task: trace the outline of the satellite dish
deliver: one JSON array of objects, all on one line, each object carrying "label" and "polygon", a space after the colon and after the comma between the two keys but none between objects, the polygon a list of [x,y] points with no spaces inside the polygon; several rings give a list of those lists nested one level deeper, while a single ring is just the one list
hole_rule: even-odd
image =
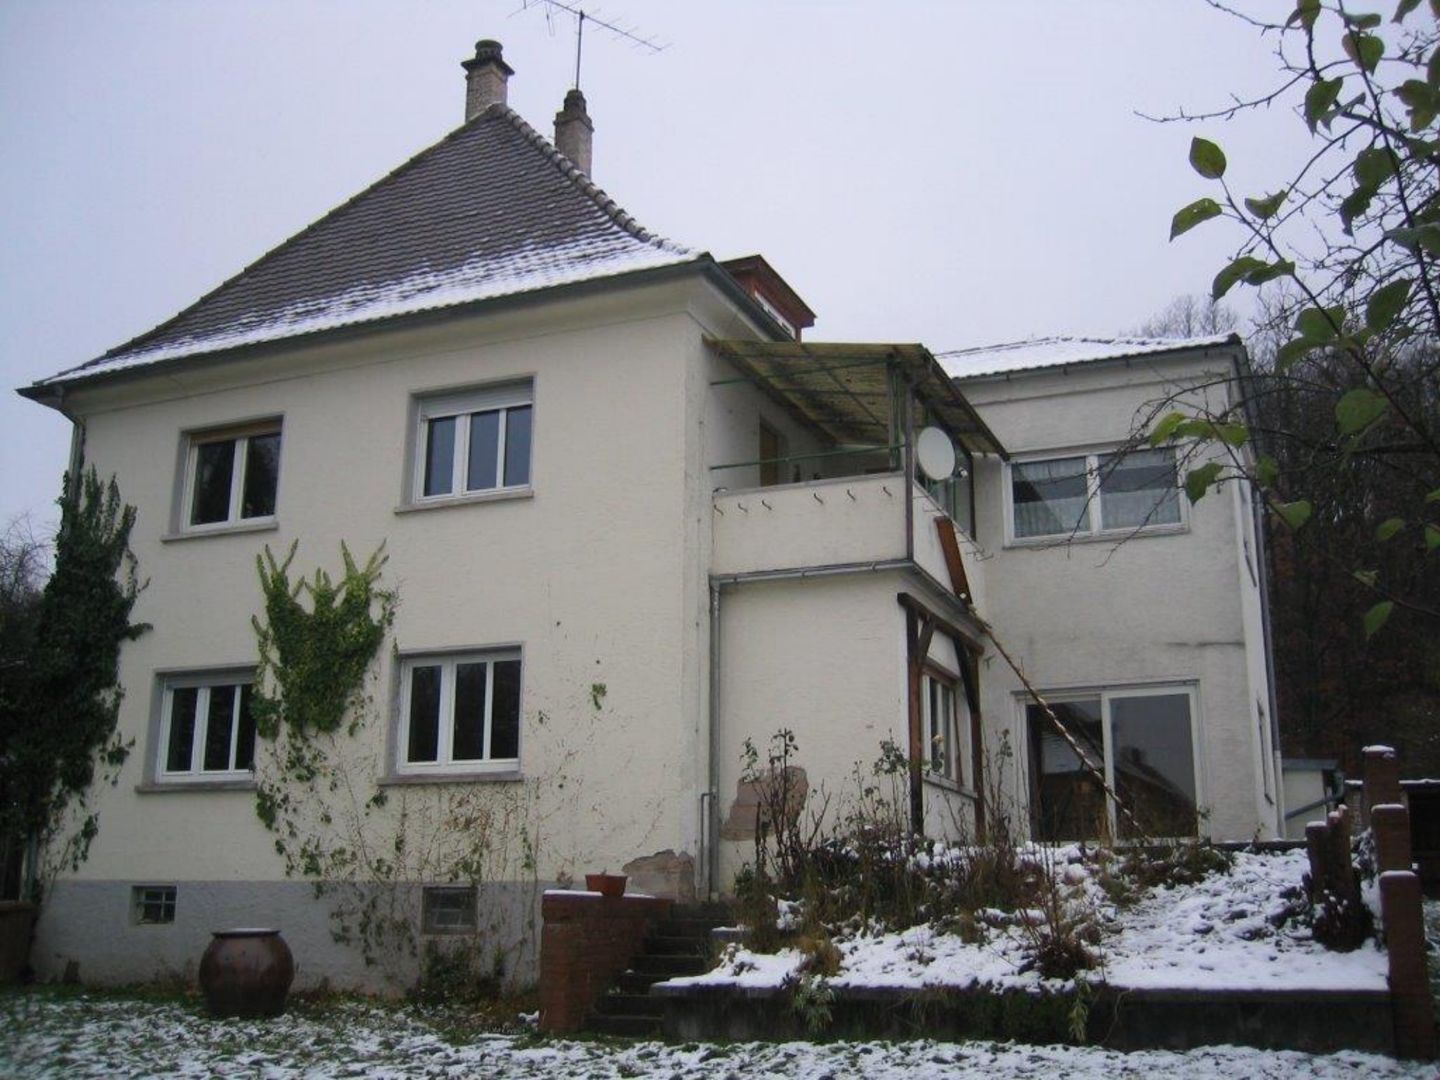
[{"label": "satellite dish", "polygon": [[939,427],[930,426],[923,429],[919,434],[916,441],[916,458],[920,469],[929,480],[942,481],[949,478],[954,472],[956,464],[956,455],[954,446],[948,434]]}]

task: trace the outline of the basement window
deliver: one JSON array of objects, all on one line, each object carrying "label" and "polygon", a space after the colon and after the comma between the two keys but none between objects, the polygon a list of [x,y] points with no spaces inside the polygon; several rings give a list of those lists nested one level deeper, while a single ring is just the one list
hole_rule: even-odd
[{"label": "basement window", "polygon": [[174,922],[177,896],[177,887],[173,885],[162,886],[137,886],[132,889],[132,908],[134,923],[146,925],[170,924]]},{"label": "basement window", "polygon": [[475,886],[427,886],[422,891],[422,927],[425,934],[454,934],[472,932],[477,928],[476,906],[477,894]]}]

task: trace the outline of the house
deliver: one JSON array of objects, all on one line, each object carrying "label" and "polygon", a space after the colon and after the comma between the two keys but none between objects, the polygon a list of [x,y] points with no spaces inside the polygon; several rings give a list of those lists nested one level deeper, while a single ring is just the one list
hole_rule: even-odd
[{"label": "house", "polygon": [[[215,927],[272,924],[285,930],[304,983],[380,984],[346,912],[373,927],[379,892],[408,938],[385,975],[411,980],[428,947],[482,938],[506,973],[532,970],[539,889],[597,870],[625,871],[634,889],[683,898],[726,892],[751,851],[756,795],[741,766],[745,746],[791,730],[804,784],[838,791],[890,741],[906,761],[905,800],[914,825],[938,836],[977,835],[1003,813],[1046,839],[1120,828],[1093,788],[1103,774],[1164,833],[1275,836],[1281,819],[1254,512],[1243,491],[1186,504],[1170,447],[1114,458],[1144,400],[1244,367],[1239,343],[1043,343],[938,357],[919,344],[803,341],[815,314],[762,257],[723,262],[649,233],[590,180],[593,130],[583,95],[567,94],[552,145],[505,105],[509,68],[497,43],[482,40],[468,61],[465,124],[149,333],[20,392],[73,419],[76,459],[115,476],[138,515],[131,543],[149,583],[134,613],[154,629],[123,652],[121,729],[137,748],[120,785],[94,794],[102,826],[87,863],[49,888],[31,962],[48,978],[76,963],[85,981],[123,981],[192,969]],[[398,609],[338,777],[301,829],[325,830],[371,871],[348,891],[317,893],[304,875],[289,876],[255,804],[267,748],[248,713],[256,667],[257,556],[299,545],[295,570],[338,569],[340,544],[361,556],[384,545]],[[1051,737],[1002,647],[1085,743],[1086,767]]]}]

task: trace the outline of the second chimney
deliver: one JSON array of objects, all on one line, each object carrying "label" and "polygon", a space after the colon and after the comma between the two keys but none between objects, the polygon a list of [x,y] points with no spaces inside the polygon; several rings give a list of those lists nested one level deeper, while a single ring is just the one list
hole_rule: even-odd
[{"label": "second chimney", "polygon": [[461,62],[466,74],[467,88],[465,118],[467,123],[495,103],[505,104],[507,100],[507,79],[515,73],[503,59],[501,42],[488,39],[477,41],[474,58]]},{"label": "second chimney", "polygon": [[555,147],[588,177],[591,173],[592,158],[593,124],[588,115],[583,93],[577,88],[567,92],[562,110],[555,115]]}]

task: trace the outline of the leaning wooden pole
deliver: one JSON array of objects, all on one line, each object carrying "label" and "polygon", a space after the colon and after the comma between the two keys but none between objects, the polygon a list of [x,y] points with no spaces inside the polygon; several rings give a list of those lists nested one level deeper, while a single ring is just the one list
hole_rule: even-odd
[{"label": "leaning wooden pole", "polygon": [[1039,705],[1050,724],[1076,756],[1081,768],[1097,780],[1108,799],[1112,802],[1118,812],[1135,831],[1135,838],[1140,841],[1149,838],[1129,808],[1107,781],[1102,768],[1098,769],[1091,764],[1083,750],[1043,696],[1029,680],[1019,665],[1004,647],[988,622],[971,613],[1000,655],[1019,679],[1028,694]]}]

